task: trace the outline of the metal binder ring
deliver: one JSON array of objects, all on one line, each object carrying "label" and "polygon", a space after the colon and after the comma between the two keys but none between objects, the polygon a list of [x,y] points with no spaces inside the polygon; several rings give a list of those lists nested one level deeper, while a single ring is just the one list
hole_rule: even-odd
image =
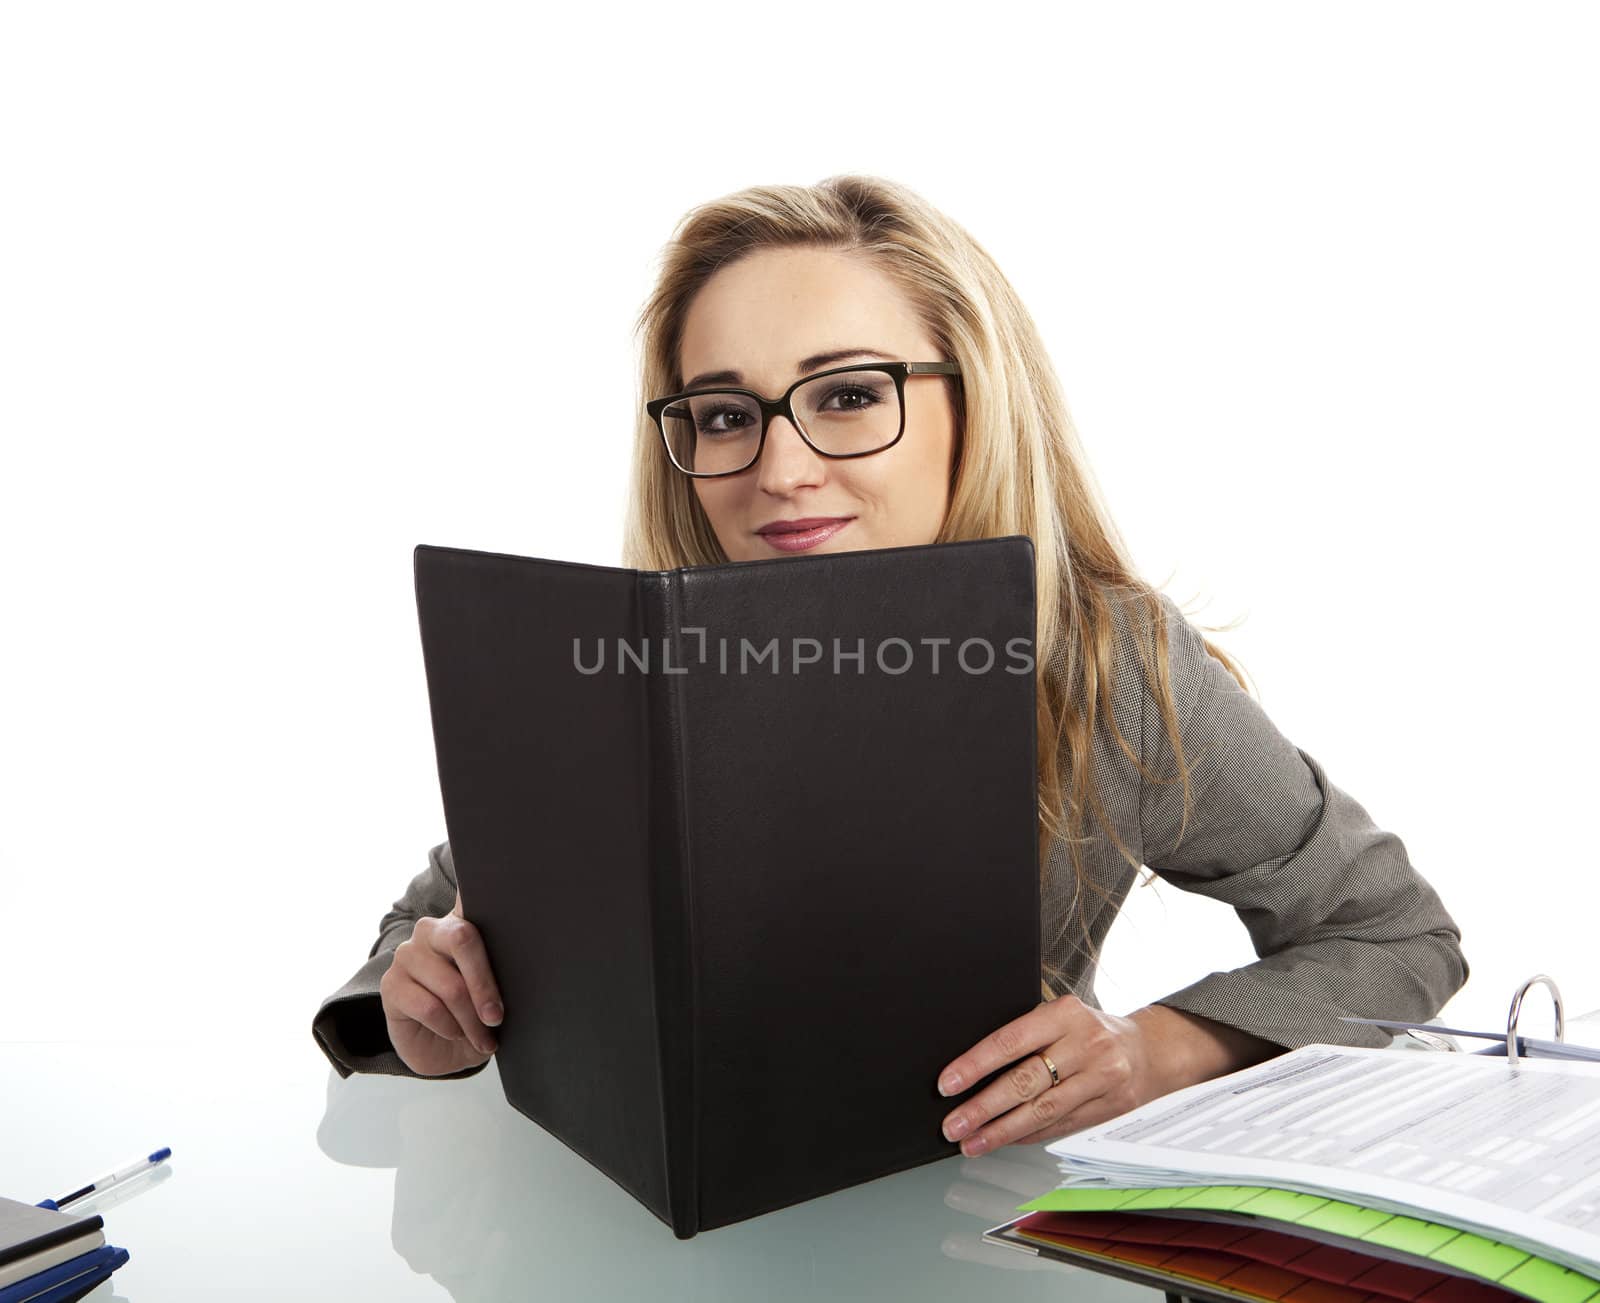
[{"label": "metal binder ring", "polygon": [[1506,1038],[1508,1063],[1515,1064],[1519,1058],[1516,1046],[1517,1037],[1516,1032],[1523,996],[1536,984],[1543,984],[1550,989],[1555,1011],[1555,1040],[1564,1040],[1564,1012],[1563,1003],[1558,987],[1549,976],[1541,974],[1530,978],[1518,989],[1510,1005]]},{"label": "metal binder ring", "polygon": [[1053,1085],[1060,1085],[1060,1078],[1056,1067],[1049,1057],[1041,1051],[1037,1054],[1042,1060],[1050,1073]]}]

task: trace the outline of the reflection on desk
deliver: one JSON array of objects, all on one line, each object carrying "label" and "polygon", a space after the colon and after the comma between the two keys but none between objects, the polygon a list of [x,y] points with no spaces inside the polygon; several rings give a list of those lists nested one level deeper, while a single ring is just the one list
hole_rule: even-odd
[{"label": "reflection on desk", "polygon": [[1056,1186],[1057,1168],[1043,1146],[1011,1147],[974,1159],[956,1156],[682,1240],[611,1180],[506,1103],[494,1065],[473,1077],[445,1082],[360,1074],[341,1080],[308,1044],[249,1048],[0,1043],[0,1073],[22,1093],[0,1124],[6,1193],[33,1200],[150,1142],[173,1146],[170,1177],[104,1211],[108,1230],[131,1251],[127,1266],[88,1297],[96,1303],[182,1303],[190,1299],[454,1299],[461,1303],[536,1298],[747,1300],[957,1299],[1060,1300],[1150,1303],[1149,1289],[983,1244],[982,1231],[1013,1216],[1016,1205]]}]

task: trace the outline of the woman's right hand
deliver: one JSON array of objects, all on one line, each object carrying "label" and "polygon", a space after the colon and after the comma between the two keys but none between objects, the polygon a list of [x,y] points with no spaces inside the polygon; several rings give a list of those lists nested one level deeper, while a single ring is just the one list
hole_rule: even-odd
[{"label": "woman's right hand", "polygon": [[423,1076],[438,1076],[485,1063],[498,1046],[488,1026],[502,1022],[501,999],[480,933],[463,915],[459,887],[452,912],[441,918],[425,916],[417,920],[410,938],[400,944],[379,986],[389,1037],[400,1058],[413,1072]]}]

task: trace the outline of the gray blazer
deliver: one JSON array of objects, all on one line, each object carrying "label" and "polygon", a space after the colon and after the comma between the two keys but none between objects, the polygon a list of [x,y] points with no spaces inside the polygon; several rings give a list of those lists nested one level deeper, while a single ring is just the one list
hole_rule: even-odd
[{"label": "gray blazer", "polygon": [[[1339,1022],[1340,1014],[1422,1021],[1435,1015],[1469,975],[1457,926],[1428,882],[1412,866],[1400,837],[1376,827],[1361,804],[1331,782],[1317,760],[1288,741],[1203,642],[1171,598],[1163,594],[1174,697],[1194,804],[1179,842],[1182,796],[1179,784],[1146,783],[1100,717],[1095,740],[1096,785],[1106,816],[1124,845],[1163,880],[1232,905],[1247,929],[1260,959],[1235,970],[1211,973],[1158,1001],[1293,1049],[1311,1042],[1384,1046],[1391,1038],[1376,1028]],[[357,1071],[414,1076],[389,1044],[379,993],[379,980],[420,917],[446,915],[454,906],[457,876],[447,841],[430,849],[427,864],[383,917],[365,963],[321,1004],[313,1020],[314,1038],[342,1077]],[[1047,855],[1041,898],[1042,954],[1068,976],[1048,994],[1071,993],[1096,1006],[1094,957],[1138,873],[1090,817],[1082,859],[1090,883],[1081,917],[1076,908],[1077,887],[1066,844],[1058,839]],[[1127,618],[1119,606],[1112,710],[1124,738],[1155,776],[1174,774],[1175,761],[1154,699],[1147,690]],[[471,1076],[482,1064],[450,1075]]]}]

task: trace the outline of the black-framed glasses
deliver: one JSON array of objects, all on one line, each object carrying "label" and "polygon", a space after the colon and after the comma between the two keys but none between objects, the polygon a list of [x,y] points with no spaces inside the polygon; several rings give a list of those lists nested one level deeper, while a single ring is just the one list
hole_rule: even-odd
[{"label": "black-framed glasses", "polygon": [[905,425],[904,384],[909,377],[922,374],[961,376],[959,364],[952,362],[887,362],[838,367],[801,377],[781,396],[772,400],[744,388],[706,388],[650,399],[644,406],[660,432],[673,466],[692,477],[707,478],[736,474],[752,466],[760,456],[772,417],[784,415],[814,451],[828,458],[860,457],[882,451],[900,441]]}]

